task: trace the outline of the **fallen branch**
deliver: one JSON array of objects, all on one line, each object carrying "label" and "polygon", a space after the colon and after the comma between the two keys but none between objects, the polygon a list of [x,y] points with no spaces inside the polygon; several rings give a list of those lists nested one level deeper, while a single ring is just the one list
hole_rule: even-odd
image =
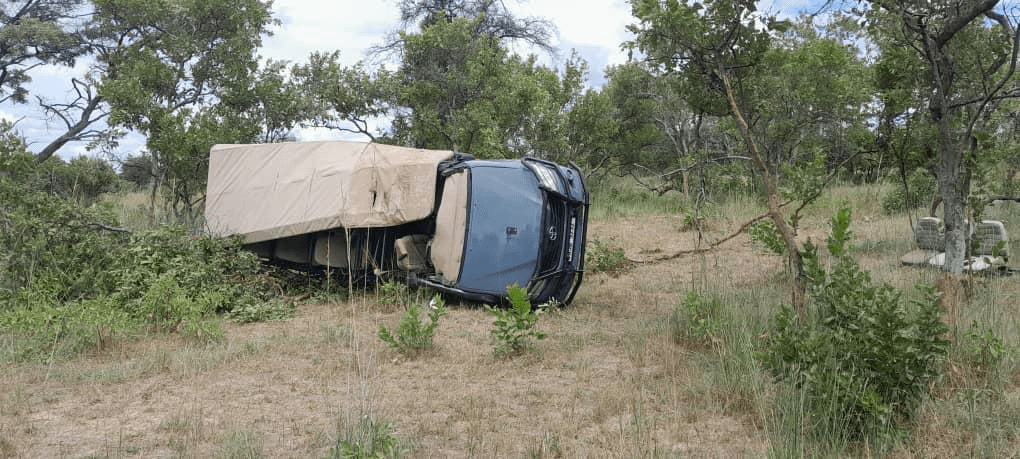
[{"label": "fallen branch", "polygon": [[[736,231],[710,244],[706,247],[680,251],[673,254],[648,260],[636,260],[628,259],[635,263],[644,263],[668,261],[688,255],[706,253],[711,251],[746,231],[754,224],[770,216],[769,212],[757,216],[741,225]],[[787,201],[783,206],[790,204]]]},{"label": "fallen branch", "polygon": [[114,232],[131,234],[132,230],[126,228],[114,227],[110,226],[100,223],[89,223],[88,226],[99,229]]}]

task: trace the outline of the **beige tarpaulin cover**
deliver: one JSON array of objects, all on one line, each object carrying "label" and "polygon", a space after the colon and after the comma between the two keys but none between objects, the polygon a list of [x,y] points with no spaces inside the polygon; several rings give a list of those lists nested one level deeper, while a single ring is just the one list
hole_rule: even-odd
[{"label": "beige tarpaulin cover", "polygon": [[391,226],[425,218],[433,211],[438,163],[453,156],[453,151],[417,149],[370,143],[342,141],[320,141],[243,145],[216,145],[211,149],[205,214],[208,230],[215,235],[243,234],[246,244],[343,227],[352,228]]}]

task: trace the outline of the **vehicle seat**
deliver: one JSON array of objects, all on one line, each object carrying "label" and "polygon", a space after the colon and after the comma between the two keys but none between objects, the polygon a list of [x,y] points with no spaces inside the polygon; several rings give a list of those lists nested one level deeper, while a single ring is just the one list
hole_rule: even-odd
[{"label": "vehicle seat", "polygon": [[438,275],[451,284],[455,284],[459,279],[464,252],[467,225],[469,172],[461,171],[448,176],[445,181],[436,218],[436,231],[431,246],[430,259]]},{"label": "vehicle seat", "polygon": [[974,238],[976,238],[977,246],[974,255],[981,256],[988,256],[1008,258],[1008,236],[1005,227],[1001,221],[991,220],[985,220],[976,225]]},{"label": "vehicle seat", "polygon": [[915,241],[919,249],[923,250],[943,252],[945,249],[945,244],[944,231],[940,219],[933,217],[926,217],[919,220],[915,225],[914,234]]}]

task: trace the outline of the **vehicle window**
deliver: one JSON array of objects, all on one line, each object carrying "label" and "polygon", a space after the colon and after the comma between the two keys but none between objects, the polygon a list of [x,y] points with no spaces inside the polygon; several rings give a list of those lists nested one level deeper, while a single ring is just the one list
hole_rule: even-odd
[{"label": "vehicle window", "polygon": [[469,175],[470,171],[465,171],[454,174],[446,178],[436,219],[436,231],[431,248],[431,261],[437,272],[441,277],[452,284],[458,281],[463,259],[466,231]]}]

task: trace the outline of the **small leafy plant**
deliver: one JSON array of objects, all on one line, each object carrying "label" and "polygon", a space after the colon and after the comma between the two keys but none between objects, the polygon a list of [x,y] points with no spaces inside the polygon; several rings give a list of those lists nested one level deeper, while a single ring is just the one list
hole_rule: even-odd
[{"label": "small leafy plant", "polygon": [[720,320],[718,316],[721,305],[718,299],[704,297],[692,290],[674,310],[669,319],[669,329],[672,340],[677,344],[694,345],[698,347],[709,347],[715,343],[721,327]]},{"label": "small leafy plant", "polygon": [[928,395],[930,384],[940,377],[940,365],[948,353],[948,342],[941,338],[948,328],[941,322],[935,294],[931,286],[920,286],[921,296],[909,309],[900,291],[888,285],[876,286],[848,253],[850,210],[844,207],[832,221],[832,230],[827,242],[828,253],[834,258],[832,272],[823,269],[816,247],[808,243],[804,256],[809,291],[814,300],[812,314],[802,323],[790,307],[784,307],[777,315],[765,347],[759,358],[777,381],[789,384],[804,394],[804,408],[812,420],[812,436],[816,438],[838,438],[857,440],[895,430],[899,423],[912,419],[920,402]]},{"label": "small leafy plant", "polygon": [[423,323],[418,305],[413,303],[407,308],[406,312],[399,322],[395,334],[384,326],[380,326],[378,334],[379,338],[405,355],[419,352],[433,348],[433,337],[440,318],[446,314],[445,302],[437,293],[430,302],[428,315],[429,323]]},{"label": "small leafy plant", "polygon": [[510,305],[506,310],[486,306],[489,314],[495,317],[493,335],[496,343],[494,352],[498,355],[518,354],[529,347],[531,338],[540,340],[545,338],[546,334],[534,329],[539,319],[540,315],[544,312],[544,308],[533,309],[526,289],[516,285],[512,285],[507,288]]},{"label": "small leafy plant", "polygon": [[993,375],[1006,356],[1007,350],[1002,338],[996,335],[990,327],[982,327],[976,321],[972,321],[971,325],[958,342],[960,362],[967,368],[968,375],[987,381],[989,376]]},{"label": "small leafy plant", "polygon": [[588,250],[586,254],[587,258],[586,263],[588,269],[593,273],[603,272],[610,273],[617,273],[621,271],[626,267],[627,259],[622,248],[609,246],[610,244],[599,239],[594,239],[590,241]]},{"label": "small leafy plant", "polygon": [[381,305],[391,305],[406,306],[412,304],[412,297],[411,292],[406,284],[395,280],[389,279],[377,287],[377,302]]},{"label": "small leafy plant", "polygon": [[683,231],[689,231],[697,229],[702,228],[706,221],[705,216],[699,214],[694,212],[687,212],[684,216],[682,220],[680,229]]},{"label": "small leafy plant", "polygon": [[360,418],[358,424],[347,429],[342,438],[338,438],[333,448],[331,448],[327,457],[340,459],[355,458],[383,458],[400,457],[406,453],[401,447],[399,438],[395,435],[396,429],[392,424],[386,421],[377,421],[366,415]]}]

